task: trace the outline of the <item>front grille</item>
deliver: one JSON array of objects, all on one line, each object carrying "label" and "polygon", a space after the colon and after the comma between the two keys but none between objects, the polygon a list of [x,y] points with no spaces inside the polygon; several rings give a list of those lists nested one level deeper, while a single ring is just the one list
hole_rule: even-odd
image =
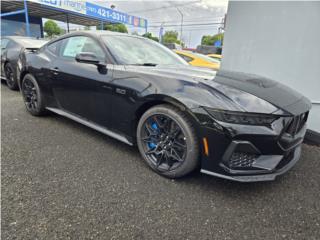
[{"label": "front grille", "polygon": [[234,152],[231,157],[229,161],[229,167],[233,169],[240,168],[250,168],[257,158],[259,156],[255,154],[253,154],[242,152]]},{"label": "front grille", "polygon": [[293,117],[290,121],[286,129],[286,133],[288,133],[293,136],[300,131],[306,122],[308,117],[308,112],[301,114]]}]

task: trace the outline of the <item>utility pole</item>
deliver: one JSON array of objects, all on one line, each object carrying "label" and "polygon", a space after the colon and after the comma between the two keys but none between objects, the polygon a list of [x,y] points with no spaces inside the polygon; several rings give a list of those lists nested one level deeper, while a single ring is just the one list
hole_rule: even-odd
[{"label": "utility pole", "polygon": [[162,40],[163,34],[163,30],[164,28],[163,27],[164,23],[162,23],[160,27],[159,34],[159,42],[162,43],[163,41]]},{"label": "utility pole", "polygon": [[181,19],[180,34],[180,41],[182,44],[182,39],[183,25],[183,14],[177,6],[176,8],[180,14],[181,15]]}]

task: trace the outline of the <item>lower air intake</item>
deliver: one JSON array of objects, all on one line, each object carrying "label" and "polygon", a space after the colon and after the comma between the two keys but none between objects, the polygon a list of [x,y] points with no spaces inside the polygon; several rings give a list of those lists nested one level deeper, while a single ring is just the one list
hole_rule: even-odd
[{"label": "lower air intake", "polygon": [[257,159],[258,155],[242,152],[234,152],[231,157],[229,161],[229,167],[234,169],[239,168],[250,168],[256,159]]}]

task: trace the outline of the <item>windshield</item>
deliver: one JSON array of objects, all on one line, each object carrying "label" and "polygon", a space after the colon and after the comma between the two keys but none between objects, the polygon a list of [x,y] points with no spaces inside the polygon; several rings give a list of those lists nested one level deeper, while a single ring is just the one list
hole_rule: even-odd
[{"label": "windshield", "polygon": [[220,63],[220,61],[212,58],[205,55],[193,52],[191,53],[198,57],[206,61],[214,63]]},{"label": "windshield", "polygon": [[122,36],[118,35],[114,36],[106,35],[101,37],[114,57],[122,64],[137,65],[146,65],[150,64],[150,66],[159,64],[164,65],[188,65],[184,60],[170,50],[158,43],[152,40],[130,36]]}]

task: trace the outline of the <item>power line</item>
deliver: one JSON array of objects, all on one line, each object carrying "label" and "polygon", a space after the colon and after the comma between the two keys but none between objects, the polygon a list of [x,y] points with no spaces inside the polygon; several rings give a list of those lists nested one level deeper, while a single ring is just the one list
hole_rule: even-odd
[{"label": "power line", "polygon": [[[189,24],[183,24],[183,26],[205,26],[216,25],[220,25],[224,24],[220,22],[217,22],[213,23],[205,23]],[[153,28],[162,27],[160,26],[165,27],[169,27],[182,26],[178,24],[172,24],[170,25],[151,25],[147,27],[149,28]]]},{"label": "power line", "polygon": [[186,4],[193,4],[201,2],[203,0],[196,0],[198,1],[188,2],[184,2],[183,4],[179,4],[167,6],[161,7],[156,8],[144,9],[128,12],[126,12],[130,14],[135,13],[133,14],[137,13],[146,12],[155,11],[163,9],[172,8],[180,6],[186,6]]},{"label": "power line", "polygon": [[[220,17],[210,18],[203,19],[203,17],[201,18],[202,20],[195,21],[196,19],[200,19],[198,18],[191,19],[187,19],[183,22],[193,22],[197,23],[198,22],[200,23],[206,21],[204,22],[213,21],[218,19],[222,19],[225,17],[223,16]],[[147,23],[152,24],[159,23],[163,24],[168,23],[178,23],[178,21],[172,20],[168,21],[150,21]]]}]

